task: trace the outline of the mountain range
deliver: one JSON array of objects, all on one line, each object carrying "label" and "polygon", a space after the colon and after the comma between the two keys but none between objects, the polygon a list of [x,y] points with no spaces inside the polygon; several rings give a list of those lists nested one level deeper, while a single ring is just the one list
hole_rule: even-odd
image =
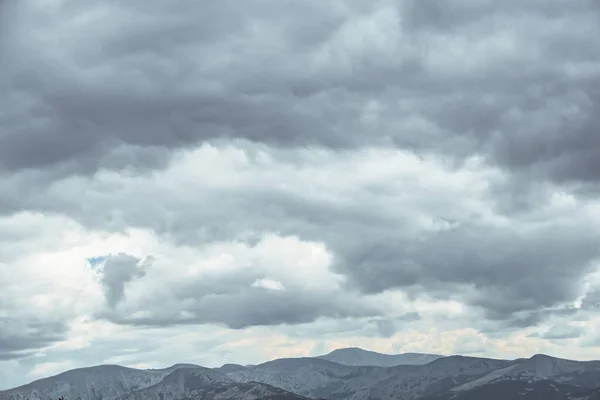
[{"label": "mountain range", "polygon": [[19,387],[0,392],[0,400],[55,400],[62,396],[69,400],[252,400],[258,399],[285,400],[328,399],[335,400],[503,400],[509,399],[548,400],[600,400],[600,361],[572,361],[539,354],[527,359],[506,360],[473,357],[410,353],[393,355],[377,353],[356,348],[346,348],[316,357],[278,359],[254,366],[227,364],[217,368],[207,368],[192,364],[177,364],[165,369],[135,369],[114,365],[104,365],[72,370]]}]

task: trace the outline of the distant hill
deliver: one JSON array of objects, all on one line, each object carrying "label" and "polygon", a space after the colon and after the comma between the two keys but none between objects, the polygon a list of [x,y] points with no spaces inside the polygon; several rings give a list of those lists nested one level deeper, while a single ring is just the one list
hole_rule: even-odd
[{"label": "distant hill", "polygon": [[339,363],[340,364],[352,366],[373,366],[390,367],[400,365],[419,365],[426,364],[444,356],[433,354],[414,353],[392,354],[384,354],[353,347],[334,350],[328,354],[316,357],[323,359]]},{"label": "distant hill", "polygon": [[244,370],[250,367],[246,366],[244,366],[237,364],[225,364],[222,366],[214,369],[226,374],[229,373]]},{"label": "distant hill", "polygon": [[173,366],[162,369],[147,369],[150,371],[156,371],[165,372],[169,373],[181,368],[199,368],[200,366],[195,364],[183,363],[177,363],[179,364],[174,364]]}]

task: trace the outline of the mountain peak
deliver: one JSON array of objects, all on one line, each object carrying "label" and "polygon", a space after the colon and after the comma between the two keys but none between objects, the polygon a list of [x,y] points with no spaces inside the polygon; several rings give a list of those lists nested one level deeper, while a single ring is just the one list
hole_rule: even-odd
[{"label": "mountain peak", "polygon": [[547,360],[552,359],[556,359],[558,358],[554,357],[541,353],[536,353],[538,354],[535,354],[531,357],[530,358],[531,360],[538,359],[545,359]]},{"label": "mountain peak", "polygon": [[226,364],[225,364],[220,367],[214,368],[214,369],[226,374],[229,373],[233,372],[247,369],[249,367],[236,364],[228,363]]},{"label": "mountain peak", "polygon": [[167,368],[153,369],[146,369],[149,371],[166,372],[170,372],[174,371],[178,369],[189,369],[200,368],[200,366],[195,364],[187,363],[177,363]]},{"label": "mountain peak", "polygon": [[350,353],[360,353],[379,354],[384,354],[382,353],[378,353],[373,351],[367,350],[357,347],[349,347],[345,348],[341,348],[335,349],[329,353],[328,354]]},{"label": "mountain peak", "polygon": [[388,367],[402,365],[421,365],[426,364],[442,357],[441,355],[416,353],[390,354],[384,354],[355,347],[348,347],[334,350],[327,354],[316,357],[322,359],[335,362],[339,364],[351,366],[373,366]]},{"label": "mountain peak", "polygon": [[170,367],[166,368],[167,369],[173,370],[178,369],[182,369],[196,368],[200,368],[200,366],[195,364],[187,363],[178,363],[176,364],[175,364]]}]

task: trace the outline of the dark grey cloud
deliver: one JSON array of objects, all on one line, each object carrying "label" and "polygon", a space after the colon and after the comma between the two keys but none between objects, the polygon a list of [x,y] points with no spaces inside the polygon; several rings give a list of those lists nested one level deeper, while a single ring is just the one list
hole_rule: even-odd
[{"label": "dark grey cloud", "polygon": [[56,342],[65,339],[68,331],[68,325],[63,321],[53,321],[21,316],[19,317],[0,317],[0,360],[6,360],[22,358]]},{"label": "dark grey cloud", "polygon": [[[455,101],[444,109],[435,110],[430,119],[451,133],[472,138],[478,150],[489,155],[490,159],[503,166],[525,173],[528,178],[550,178],[559,181],[598,181],[593,168],[600,146],[594,128],[598,123],[599,66],[600,52],[586,32],[596,30],[600,10],[597,3],[590,1],[579,2],[573,9],[564,2],[502,2],[458,2],[410,1],[409,25],[417,31],[415,35],[448,34],[456,41],[448,41],[449,45],[458,44],[471,38],[468,57],[446,74],[446,78],[458,78],[445,86],[455,85],[461,89],[448,92]],[[486,42],[490,64],[481,63],[476,71],[470,71],[469,66],[481,56],[477,49]],[[579,21],[580,25],[565,29],[565,20],[572,22]],[[530,32],[526,40],[523,35],[526,31]],[[476,76],[468,76],[469,72],[475,72]]]},{"label": "dark grey cloud", "polygon": [[406,329],[411,323],[416,322],[421,320],[421,315],[417,312],[407,312],[395,318],[391,319],[378,319],[371,322],[375,323],[377,330],[379,336],[385,338],[389,338],[395,335],[399,331]]},{"label": "dark grey cloud", "polygon": [[587,291],[582,299],[581,304],[581,308],[584,310],[595,310],[600,309],[600,290],[599,290],[594,287]]},{"label": "dark grey cloud", "polygon": [[[102,3],[108,14],[95,2],[82,8],[71,2],[63,2],[45,9],[37,9],[27,0],[15,14],[20,16],[21,25],[16,25],[6,41],[16,40],[26,31],[40,25],[56,31],[56,35],[64,39],[64,58],[38,51],[44,40],[19,41],[21,46],[10,46],[7,57],[21,51],[19,59],[28,68],[15,68],[6,102],[14,105],[3,112],[6,133],[2,138],[2,166],[8,170],[49,166],[66,162],[76,163],[73,167],[85,172],[114,163],[110,150],[125,146],[133,152],[157,148],[170,149],[217,137],[246,137],[256,141],[305,143],[304,132],[313,132],[318,138],[317,119],[306,125],[306,118],[289,111],[296,100],[289,92],[295,80],[303,84],[299,66],[289,58],[287,63],[292,69],[289,83],[279,50],[291,54],[287,43],[277,43],[276,35],[295,36],[293,22],[319,12],[310,2],[300,3],[292,9],[270,4],[243,9],[224,2],[211,6],[191,2],[167,8],[156,2],[148,2],[141,10],[138,4],[118,2]],[[262,99],[257,91],[264,92],[263,81],[270,77],[275,79],[274,94]],[[102,33],[94,28],[105,25],[107,16],[117,35]],[[76,24],[74,18],[87,11],[90,18],[85,27]],[[129,157],[129,163],[155,159],[151,156]],[[306,30],[296,27],[297,33],[301,42]],[[57,25],[64,17],[71,22],[61,28]],[[44,75],[34,67],[44,61]],[[276,71],[265,71],[264,66],[271,64]],[[267,22],[272,18],[278,20],[278,25]],[[161,89],[165,85],[171,86],[167,91]],[[175,82],[188,82],[183,87]],[[96,43],[92,52],[90,42]]]},{"label": "dark grey cloud", "polygon": [[125,287],[127,283],[134,279],[144,276],[146,268],[152,259],[142,260],[129,254],[119,253],[120,254],[110,255],[106,257],[102,265],[102,275],[101,282],[104,288],[107,303],[112,309],[122,300],[125,294]]},{"label": "dark grey cloud", "polygon": [[393,321],[386,320],[376,321],[376,323],[379,335],[382,337],[387,338],[392,337],[397,331],[396,325],[395,325]]},{"label": "dark grey cloud", "polygon": [[398,316],[398,321],[407,323],[421,320],[421,315],[417,312],[406,312],[408,313],[402,314],[399,318]]},{"label": "dark grey cloud", "polygon": [[556,340],[575,339],[580,337],[584,335],[586,331],[584,327],[566,324],[561,324],[559,325],[554,325],[550,327],[544,332],[531,334],[530,337],[537,337],[550,340]]},{"label": "dark grey cloud", "polygon": [[299,293],[267,293],[258,291],[235,294],[210,294],[198,301],[190,304],[183,310],[185,314],[157,304],[147,304],[148,317],[123,316],[107,314],[107,317],[112,321],[119,323],[146,326],[167,326],[181,324],[213,323],[226,326],[235,329],[242,329],[253,326],[267,326],[283,324],[291,325],[312,322],[322,316],[334,318],[371,315],[376,312],[365,307],[356,309],[357,304],[347,306],[331,304],[324,298],[312,299]]},{"label": "dark grey cloud", "polygon": [[[582,291],[581,277],[592,270],[592,261],[600,256],[595,242],[598,232],[594,226],[585,227],[578,223],[565,225],[552,224],[547,228],[524,231],[466,222],[462,225],[446,231],[440,231],[418,237],[409,236],[390,230],[363,230],[351,241],[348,236],[343,243],[336,243],[334,247],[340,256],[337,267],[353,276],[355,284],[365,291],[373,293],[400,286],[416,294],[423,292],[445,292],[450,297],[465,299],[473,305],[484,309],[489,318],[500,320],[508,319],[517,313],[532,312],[566,303],[575,301]],[[520,322],[531,320],[531,316]]]},{"label": "dark grey cloud", "polygon": [[[226,1],[208,5],[189,1],[167,6],[158,1],[136,2],[58,2],[43,9],[30,0],[2,11],[17,17],[3,38],[5,57],[12,66],[2,118],[5,133],[0,139],[0,159],[4,171],[69,164],[69,171],[90,172],[104,166],[109,168],[165,166],[169,150],[217,138],[242,138],[275,146],[291,147],[312,145],[345,148],[368,144],[391,145],[460,159],[476,154],[531,179],[553,179],[559,182],[596,182],[599,145],[594,127],[598,125],[600,51],[597,45],[599,8],[595,0],[582,0],[574,4],[562,1],[451,2],[419,1],[342,2],[334,6],[308,0],[291,5],[274,2],[250,2],[243,7]],[[52,38],[60,39],[60,51],[48,51]],[[375,106],[371,119],[367,116],[370,104]],[[76,20],[86,12],[85,25]],[[371,22],[382,30],[369,29]],[[54,35],[37,36],[43,31]]]},{"label": "dark grey cloud", "polygon": [[581,337],[585,333],[585,329],[577,327],[567,327],[559,329],[553,329],[543,334],[541,337],[545,339],[556,340],[571,339],[575,339]]},{"label": "dark grey cloud", "polygon": [[395,318],[391,319],[380,319],[373,321],[377,327],[377,331],[380,337],[387,338],[394,336],[397,332],[405,329],[412,323],[421,320],[421,315],[417,312],[407,312]]},{"label": "dark grey cloud", "polygon": [[569,319],[578,317],[579,310],[567,302],[561,305],[553,307],[534,309],[515,313],[506,319],[506,315],[492,315],[490,319],[492,323],[489,328],[481,330],[486,332],[501,331],[506,331],[517,328],[525,328],[539,325],[552,318],[558,318]]}]

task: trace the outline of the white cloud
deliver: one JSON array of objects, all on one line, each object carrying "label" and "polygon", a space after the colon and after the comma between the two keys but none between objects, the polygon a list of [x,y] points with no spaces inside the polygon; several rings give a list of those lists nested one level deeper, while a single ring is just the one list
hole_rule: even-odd
[{"label": "white cloud", "polygon": [[280,282],[265,278],[261,278],[263,279],[257,279],[252,285],[253,287],[262,288],[268,290],[274,290],[278,291],[285,290],[285,286]]}]

